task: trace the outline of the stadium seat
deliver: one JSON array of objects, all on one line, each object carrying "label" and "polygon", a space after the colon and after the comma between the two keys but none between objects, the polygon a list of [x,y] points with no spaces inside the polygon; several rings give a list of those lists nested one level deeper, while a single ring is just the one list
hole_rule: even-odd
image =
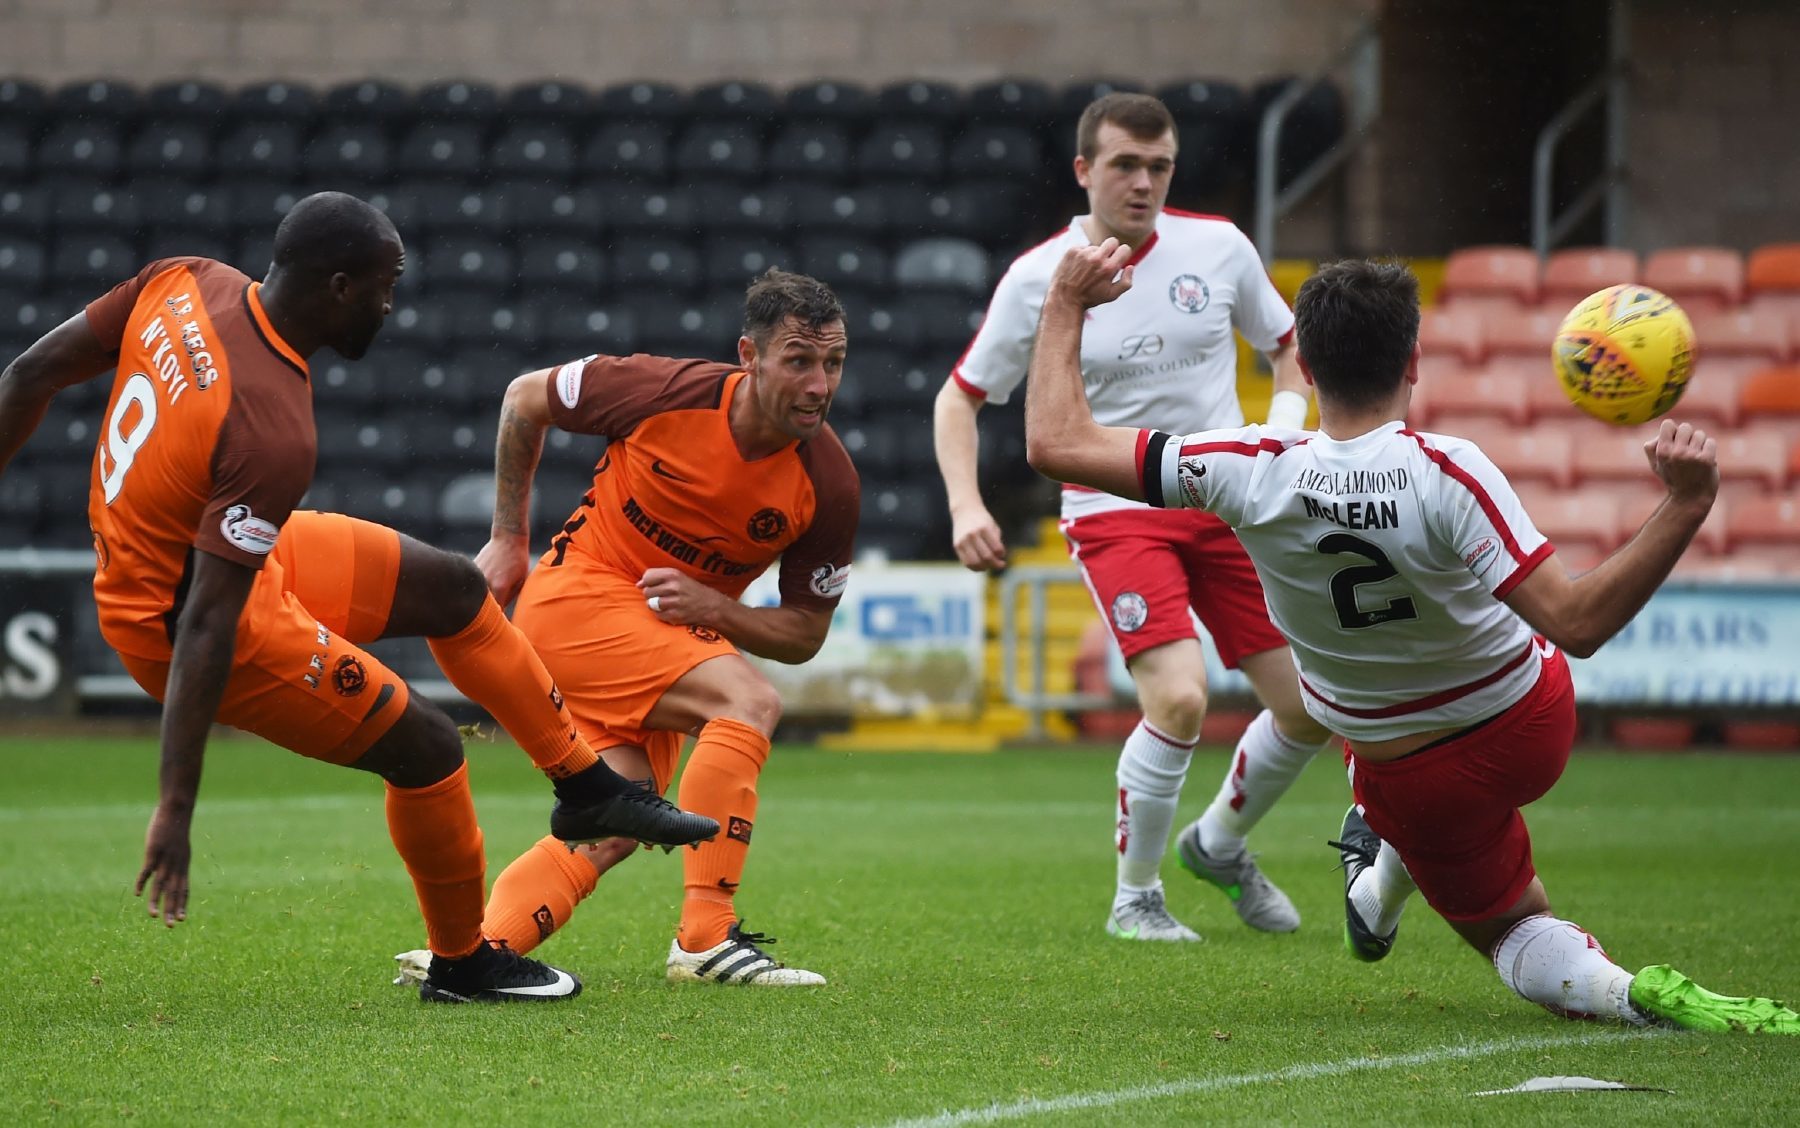
[{"label": "stadium seat", "polygon": [[0,167],[7,170],[9,179],[23,180],[29,176],[31,169],[33,132],[27,129],[23,123],[0,119]]},{"label": "stadium seat", "polygon": [[135,245],[115,235],[95,233],[61,235],[53,246],[49,261],[48,282],[51,287],[66,293],[87,294],[91,299],[134,275],[141,265]]},{"label": "stadium seat", "polygon": [[18,124],[22,128],[35,127],[48,111],[50,99],[45,89],[36,82],[14,78],[0,79],[0,120]]},{"label": "stadium seat", "polygon": [[969,120],[981,122],[1012,121],[1034,128],[1041,127],[1053,114],[1056,102],[1054,93],[1047,84],[1037,79],[1010,78],[977,85],[968,91],[966,101]]},{"label": "stadium seat", "polygon": [[1791,354],[1792,344],[1787,319],[1758,315],[1745,309],[1734,309],[1727,311],[1698,311],[1692,316],[1701,367],[1716,357],[1751,357],[1767,363],[1777,363],[1787,360]]},{"label": "stadium seat", "polygon": [[1800,242],[1763,245],[1752,251],[1746,262],[1745,279],[1748,292],[1753,296],[1768,292],[1800,292]]},{"label": "stadium seat", "polygon": [[135,193],[125,188],[113,188],[103,184],[70,181],[59,187],[52,197],[51,219],[59,233],[82,231],[112,232],[130,240],[136,235],[140,224]]},{"label": "stadium seat", "polygon": [[453,537],[458,530],[480,535],[491,527],[496,493],[493,474],[489,471],[465,473],[448,480],[438,498],[438,519]]},{"label": "stadium seat", "polygon": [[1790,752],[1800,747],[1800,724],[1776,720],[1744,720],[1728,719],[1723,722],[1722,731],[1725,745],[1734,748],[1759,751]]},{"label": "stadium seat", "polygon": [[959,89],[946,83],[921,80],[908,80],[889,84],[880,88],[875,95],[876,106],[881,118],[888,120],[907,119],[948,123],[961,118],[965,112],[963,98]]},{"label": "stadium seat", "polygon": [[773,178],[841,182],[849,176],[852,166],[852,151],[848,129],[835,122],[792,122],[774,138],[767,152],[768,172]]},{"label": "stadium seat", "polygon": [[565,306],[551,310],[545,324],[546,348],[565,359],[596,352],[612,355],[627,355],[639,349],[635,315],[630,310],[616,306],[600,306],[584,304],[579,306]]},{"label": "stadium seat", "polygon": [[1603,491],[1556,491],[1531,483],[1523,483],[1517,492],[1528,516],[1538,530],[1555,544],[1559,553],[1567,553],[1569,561],[1580,560],[1582,571],[1598,562],[1619,541],[1619,518],[1618,497]]},{"label": "stadium seat", "polygon": [[334,86],[326,91],[322,101],[325,116],[330,120],[345,123],[365,124],[380,128],[391,127],[415,113],[413,98],[398,85],[374,79],[365,79]]},{"label": "stadium seat", "polygon": [[65,173],[102,180],[110,180],[122,169],[123,157],[120,127],[103,120],[74,120],[52,126],[39,145],[36,154],[36,165],[41,173]]},{"label": "stadium seat", "polygon": [[590,104],[587,91],[577,84],[553,80],[527,83],[516,86],[506,95],[504,102],[505,115],[510,119],[536,120],[540,119],[566,123],[579,119],[589,110]]},{"label": "stadium seat", "polygon": [[[500,113],[500,97],[497,90],[489,83],[467,80],[449,80],[428,84],[420,89],[414,100],[414,109],[419,119],[443,122],[458,122],[486,128]],[[521,116],[531,116],[522,104],[515,109],[509,101],[509,112]]]},{"label": "stadium seat", "polygon": [[[228,262],[252,278],[261,278],[273,263],[273,224],[265,230],[242,236],[234,243],[234,252]],[[402,279],[402,284],[406,285],[409,278],[415,277],[409,268],[408,276]],[[409,251],[409,261],[415,258]]]},{"label": "stadium seat", "polygon": [[605,180],[642,180],[661,181],[666,179],[670,166],[671,141],[668,127],[656,121],[623,121],[606,124],[588,140],[582,150],[581,169],[585,174]]},{"label": "stadium seat", "polygon": [[459,235],[438,237],[428,241],[419,277],[424,286],[433,293],[445,290],[477,291],[492,294],[502,293],[510,288],[516,273],[516,260],[512,251],[498,240]]},{"label": "stadium seat", "polygon": [[674,149],[672,166],[679,177],[710,178],[750,181],[759,179],[763,173],[763,154],[761,142],[751,126],[741,122],[697,121],[684,132]]},{"label": "stadium seat", "polygon": [[1698,726],[1694,720],[1678,717],[1644,716],[1622,716],[1609,719],[1607,726],[1608,739],[1622,749],[1686,749],[1694,744]]},{"label": "stadium seat", "polygon": [[42,288],[48,276],[48,255],[38,241],[29,237],[0,235],[0,276],[9,288],[31,293]]},{"label": "stadium seat", "polygon": [[1145,89],[1141,83],[1120,78],[1099,77],[1079,80],[1064,85],[1056,92],[1055,111],[1057,118],[1067,120],[1071,137],[1076,120],[1090,103],[1109,94],[1118,92],[1133,93],[1142,93]]},{"label": "stadium seat", "polygon": [[849,306],[846,311],[849,318],[849,338],[860,345],[865,342],[878,348],[906,351],[916,347],[920,336],[919,318],[911,303],[877,301]]},{"label": "stadium seat", "polygon": [[1466,373],[1460,378],[1435,379],[1429,393],[1429,417],[1435,419],[1446,414],[1480,415],[1504,419],[1516,424],[1523,424],[1529,419],[1529,412],[1525,384],[1514,372],[1504,368],[1492,370],[1477,370]]},{"label": "stadium seat", "polygon": [[1546,368],[1564,312],[1545,307],[1508,312],[1493,312],[1486,317],[1484,340],[1490,356],[1528,356],[1545,358]]},{"label": "stadium seat", "polygon": [[1593,293],[1612,285],[1638,281],[1640,266],[1637,255],[1630,250],[1610,247],[1582,247],[1559,250],[1549,255],[1543,266],[1539,303],[1565,314],[1573,304]]},{"label": "stadium seat", "polygon": [[1763,368],[1742,383],[1739,392],[1739,406],[1741,418],[1779,417],[1800,415],[1800,365]]},{"label": "stadium seat", "polygon": [[39,234],[46,230],[50,211],[50,195],[43,186],[0,187],[0,230]]},{"label": "stadium seat", "polygon": [[244,179],[288,182],[298,175],[301,165],[301,127],[292,121],[250,122],[223,135],[216,148],[215,159],[220,167],[232,169],[232,180]]},{"label": "stadium seat", "polygon": [[406,300],[397,304],[385,321],[377,340],[376,349],[395,345],[430,350],[435,349],[449,337],[447,320],[435,304],[421,300]]},{"label": "stadium seat", "polygon": [[1434,306],[1421,311],[1418,342],[1423,358],[1452,357],[1471,364],[1478,364],[1486,358],[1485,319],[1474,311]]},{"label": "stadium seat", "polygon": [[1679,422],[1691,422],[1715,432],[1736,427],[1741,417],[1740,403],[1744,378],[1721,363],[1716,367],[1704,364],[1688,382],[1676,407],[1671,409],[1669,416]]},{"label": "stadium seat", "polygon": [[1726,516],[1726,540],[1734,551],[1742,547],[1759,545],[1784,547],[1789,553],[1800,554],[1800,494],[1789,493],[1757,498],[1745,498],[1731,506]]},{"label": "stadium seat", "polygon": [[[1655,483],[1649,473],[1640,445],[1638,452],[1638,479],[1643,485],[1617,494],[1619,517],[1618,531],[1621,541],[1634,535],[1667,498],[1667,492]],[[1692,542],[1704,555],[1719,556],[1726,552],[1728,545],[1728,515],[1737,503],[1721,497],[1715,504]]]},{"label": "stadium seat", "polygon": [[897,474],[900,464],[900,440],[893,428],[883,427],[877,418],[866,423],[854,423],[838,429],[839,437],[850,456],[859,476],[867,478],[891,478]]},{"label": "stadium seat", "polygon": [[818,184],[799,184],[787,190],[791,216],[802,222],[804,231],[877,237],[896,226],[888,210],[889,194],[876,187],[847,188]]},{"label": "stadium seat", "polygon": [[732,232],[774,234],[784,232],[789,226],[790,207],[788,193],[779,190],[722,183],[704,184],[695,187],[694,195],[696,218],[709,233]]},{"label": "stadium seat", "polygon": [[1672,297],[1692,315],[1724,311],[1738,305],[1744,297],[1744,261],[1736,250],[1717,247],[1688,247],[1668,249],[1651,254],[1644,263],[1643,283]]},{"label": "stadium seat", "polygon": [[848,287],[869,290],[885,288],[889,281],[889,265],[887,255],[874,243],[846,236],[813,236],[801,238],[797,244],[801,272],[817,278],[836,288]]},{"label": "stadium seat", "polygon": [[694,88],[688,100],[688,111],[695,119],[748,124],[760,131],[781,112],[782,100],[769,86],[760,83],[731,80],[702,85]]},{"label": "stadium seat", "polygon": [[665,294],[691,296],[700,292],[704,278],[698,251],[687,240],[671,234],[643,234],[614,245],[610,259],[613,283],[622,294],[631,295],[647,290]]},{"label": "stadium seat", "polygon": [[954,362],[978,329],[985,314],[985,302],[971,295],[923,292],[909,295],[905,301],[908,311],[917,318],[918,326],[913,347],[915,353],[949,350],[950,356],[941,367],[938,381],[934,382],[933,393],[942,375],[948,373]]},{"label": "stadium seat", "polygon": [[301,197],[301,190],[282,182],[256,181],[245,180],[238,183],[231,189],[228,201],[231,226],[242,235],[271,235],[278,223]]},{"label": "stadium seat", "polygon": [[457,348],[497,346],[505,350],[530,355],[538,350],[544,335],[544,320],[539,303],[526,299],[504,299],[497,301],[484,293],[441,298],[452,318],[452,343]]},{"label": "stadium seat", "polygon": [[58,116],[75,121],[101,121],[126,125],[140,117],[144,108],[143,98],[135,88],[125,82],[101,79],[69,83],[57,89],[50,98],[50,107]]},{"label": "stadium seat", "polygon": [[893,276],[896,287],[905,291],[943,291],[960,292],[984,299],[990,294],[992,282],[988,257],[979,245],[967,240],[951,238],[929,238],[916,241],[903,247],[895,258]]},{"label": "stadium seat", "polygon": [[[405,198],[415,224],[429,234],[470,234],[502,239],[513,232],[508,210],[511,200],[505,193],[468,184],[430,181],[406,186],[395,193],[396,198]],[[409,233],[402,227],[403,240]]]},{"label": "stadium seat", "polygon": [[913,184],[936,181],[941,177],[945,160],[943,136],[936,127],[925,123],[890,122],[877,125],[859,146],[857,158],[858,175],[865,178],[900,180]]},{"label": "stadium seat", "polygon": [[1012,244],[1023,231],[1028,189],[1019,183],[986,181],[952,184],[942,188],[922,191],[911,185],[902,185],[891,197],[889,211],[894,230],[910,234],[938,234],[972,239],[990,248],[1013,250]]},{"label": "stadium seat", "polygon": [[9,468],[7,475],[0,479],[0,520],[28,527],[34,525],[44,510],[44,488],[39,478],[29,468]]},{"label": "stadium seat", "polygon": [[301,164],[306,175],[315,181],[334,183],[346,181],[358,185],[373,184],[389,178],[392,162],[389,143],[385,132],[375,125],[335,125],[322,130],[303,150]]},{"label": "stadium seat", "polygon": [[637,295],[623,303],[632,313],[640,335],[640,348],[655,354],[680,357],[728,357],[741,328],[741,294],[732,301],[685,301],[653,296]]},{"label": "stadium seat", "polygon": [[394,171],[402,176],[472,179],[481,171],[485,156],[480,127],[462,122],[424,121],[407,131],[394,157]]},{"label": "stadium seat", "polygon": [[492,175],[561,183],[572,176],[576,168],[576,148],[568,133],[557,123],[532,121],[514,126],[500,134],[495,140],[488,156],[488,170]]},{"label": "stadium seat", "polygon": [[962,132],[951,146],[948,155],[948,167],[951,175],[959,179],[976,179],[989,178],[999,180],[1015,178],[1028,181],[1043,175],[1043,158],[1037,138],[1024,127],[1013,125],[977,125]]},{"label": "stadium seat", "polygon": [[867,89],[859,85],[832,80],[821,80],[801,84],[790,88],[784,98],[781,118],[791,123],[837,122],[849,126],[859,125],[873,116],[876,100]]},{"label": "stadium seat", "polygon": [[386,525],[422,539],[433,539],[437,515],[436,490],[429,481],[391,481],[359,474],[345,483],[342,492],[342,503],[347,513]]},{"label": "stadium seat", "polygon": [[1526,415],[1536,425],[1549,421],[1559,421],[1578,426],[1589,434],[1604,434],[1607,427],[1576,407],[1557,378],[1547,358],[1540,362],[1536,358],[1512,357],[1508,367],[1523,389]]},{"label": "stadium seat", "polygon": [[572,240],[564,236],[530,236],[518,240],[518,276],[523,294],[530,296],[548,289],[577,295],[585,299],[596,299],[604,289],[607,279],[605,256],[597,245]]},{"label": "stadium seat", "polygon": [[207,130],[196,124],[176,122],[152,123],[137,134],[126,151],[125,168],[133,177],[162,175],[198,177],[212,170],[212,159]]},{"label": "stadium seat", "polygon": [[1572,484],[1574,472],[1575,433],[1569,428],[1547,425],[1524,430],[1510,425],[1494,429],[1478,438],[1472,434],[1460,435],[1475,442],[1513,483],[1542,482],[1565,489]]},{"label": "stadium seat", "polygon": [[710,239],[702,250],[702,268],[706,287],[715,290],[746,287],[753,278],[773,266],[797,271],[799,260],[791,248],[770,238],[754,235],[721,235]]},{"label": "stadium seat", "polygon": [[302,128],[315,118],[319,109],[318,99],[312,90],[305,86],[283,81],[251,83],[239,88],[231,98],[229,120],[246,124],[280,123]]},{"label": "stadium seat", "polygon": [[1539,265],[1536,256],[1528,248],[1505,246],[1477,246],[1456,250],[1447,258],[1440,299],[1445,305],[1476,304],[1488,309],[1525,308],[1536,302],[1539,290]]},{"label": "stadium seat", "polygon": [[602,193],[603,209],[610,227],[623,232],[644,232],[687,236],[696,227],[697,218],[694,195],[685,186],[664,188],[623,184],[611,186]]},{"label": "stadium seat", "polygon": [[678,119],[687,113],[687,100],[677,88],[668,84],[644,81],[636,81],[609,86],[601,91],[597,100],[601,116],[606,119],[645,120],[669,121]]},{"label": "stadium seat", "polygon": [[1792,426],[1777,423],[1768,428],[1753,426],[1750,420],[1738,431],[1717,436],[1717,454],[1722,482],[1757,481],[1770,491],[1782,489],[1787,483],[1790,442],[1792,438]]},{"label": "stadium seat", "polygon": [[511,182],[499,185],[496,190],[505,198],[505,209],[515,234],[522,235],[541,232],[558,233],[584,239],[594,238],[601,233],[605,208],[598,190],[584,187],[573,188],[529,182]]}]

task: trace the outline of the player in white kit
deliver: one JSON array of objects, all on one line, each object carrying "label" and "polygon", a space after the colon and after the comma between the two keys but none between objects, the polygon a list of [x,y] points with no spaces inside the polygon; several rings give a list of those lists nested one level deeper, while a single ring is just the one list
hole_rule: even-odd
[{"label": "player in white kit", "polygon": [[1130,248],[1111,241],[1065,254],[1045,301],[1027,397],[1028,458],[1044,474],[1164,506],[1210,510],[1236,529],[1264,581],[1273,619],[1292,644],[1307,709],[1344,739],[1355,798],[1339,848],[1346,866],[1346,940],[1355,955],[1370,961],[1388,954],[1404,902],[1415,888],[1519,995],[1560,1015],[1800,1035],[1800,1014],[1770,999],[1717,996],[1664,964],[1631,974],[1610,960],[1591,935],[1551,911],[1518,808],[1546,794],[1564,770],[1576,732],[1573,691],[1563,651],[1589,656],[1641,610],[1707,517],[1719,484],[1715,442],[1698,429],[1666,421],[1644,449],[1669,495],[1634,538],[1589,573],[1571,579],[1503,476],[1472,442],[1408,429],[1403,422],[1417,376],[1418,283],[1404,266],[1353,261],[1328,265],[1302,286],[1297,303],[1300,364],[1319,392],[1320,431],[1252,426],[1181,435],[1097,424],[1085,403],[1078,366],[1084,311],[1131,289]]},{"label": "player in white kit", "polygon": [[[1173,121],[1162,103],[1143,94],[1112,94],[1088,106],[1077,129],[1076,178],[1088,193],[1090,212],[1015,262],[997,286],[983,324],[936,399],[936,454],[947,488],[957,555],[972,570],[1004,567],[1005,544],[978,491],[976,414],[984,403],[1005,403],[1024,377],[1047,285],[1064,250],[1114,237],[1135,245],[1139,288],[1092,314],[1080,358],[1093,408],[1104,423],[1201,429],[1241,425],[1233,327],[1272,358],[1276,387],[1270,420],[1299,428],[1308,409],[1304,381],[1294,363],[1293,318],[1248,239],[1228,220],[1164,208],[1177,149]],[[1302,707],[1287,645],[1272,625],[1250,560],[1225,524],[1203,512],[1162,512],[1105,493],[1069,486],[1063,493],[1062,528],[1081,572],[1128,665],[1144,716],[1122,748],[1117,773],[1117,887],[1106,929],[1116,937],[1190,942],[1201,938],[1168,913],[1159,872],[1206,705],[1205,664],[1193,617],[1204,622],[1226,667],[1243,669],[1266,708],[1246,729],[1212,805],[1179,837],[1178,854],[1185,868],[1223,889],[1246,924],[1283,933],[1300,924],[1293,903],[1260,873],[1244,839],[1328,738]]]}]

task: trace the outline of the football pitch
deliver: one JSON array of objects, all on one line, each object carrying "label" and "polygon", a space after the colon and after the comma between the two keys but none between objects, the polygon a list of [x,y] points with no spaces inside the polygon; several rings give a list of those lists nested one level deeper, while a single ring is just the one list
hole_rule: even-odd
[{"label": "football pitch", "polygon": [[[0,945],[7,965],[0,1014],[0,1111],[12,1122],[718,1125],[1095,1124],[1800,1123],[1800,1039],[1649,1033],[1556,1019],[1505,992],[1490,967],[1415,901],[1387,962],[1363,966],[1342,949],[1341,880],[1329,848],[1348,800],[1341,764],[1322,756],[1254,836],[1264,868],[1304,913],[1299,933],[1271,937],[1242,928],[1221,895],[1165,863],[1171,908],[1209,943],[1177,947],[1113,941],[1102,930],[1112,883],[1111,748],[1016,751],[987,756],[860,755],[784,745],[770,758],[740,908],[748,928],[780,937],[772,954],[827,975],[827,988],[790,991],[668,985],[662,969],[681,894],[678,857],[646,852],[616,870],[541,956],[583,975],[587,990],[570,1004],[429,1008],[391,981],[393,953],[423,944],[410,884],[386,837],[380,783],[238,738],[214,741],[197,814],[190,921],[171,932],[151,922],[130,890],[156,785],[152,736],[0,739]],[[1716,990],[1800,997],[1800,757],[1623,754],[1579,752],[1558,790],[1527,813],[1552,902],[1629,967],[1669,961]],[[513,747],[475,742],[470,756],[492,876],[545,827],[549,788]],[[1608,1078],[1672,1091],[1474,1095],[1550,1074]],[[1197,756],[1181,818],[1193,818],[1213,793],[1226,752]]]}]

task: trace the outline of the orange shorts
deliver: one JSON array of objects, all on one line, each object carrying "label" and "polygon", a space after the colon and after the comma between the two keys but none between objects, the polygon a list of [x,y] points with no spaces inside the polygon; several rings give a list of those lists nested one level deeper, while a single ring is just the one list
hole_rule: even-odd
[{"label": "orange shorts", "polygon": [[645,749],[659,791],[667,791],[678,764],[685,733],[645,729],[644,721],[666,691],[693,668],[711,658],[737,653],[736,648],[714,630],[663,623],[650,609],[634,581],[611,569],[586,563],[571,554],[561,566],[543,562],[532,571],[519,596],[512,616],[553,677],[584,738],[598,751],[627,744]]},{"label": "orange shorts", "polygon": [[[376,640],[385,628],[397,582],[400,552],[399,534],[383,526],[335,514],[299,511],[282,527],[276,547],[255,581],[239,624],[233,666],[216,719],[308,757],[343,765],[354,763],[402,714],[410,697],[404,681],[356,644]],[[170,666],[168,659],[120,654],[132,678],[158,701],[164,700]]]}]

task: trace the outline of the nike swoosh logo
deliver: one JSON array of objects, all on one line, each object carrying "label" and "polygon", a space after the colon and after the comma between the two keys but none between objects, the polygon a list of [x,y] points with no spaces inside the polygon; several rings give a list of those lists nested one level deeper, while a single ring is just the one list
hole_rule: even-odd
[{"label": "nike swoosh logo", "polygon": [[718,887],[727,892],[735,892],[739,887],[740,883],[730,881],[727,879],[722,878],[717,881]]},{"label": "nike swoosh logo", "polygon": [[1141,926],[1135,926],[1128,930],[1121,929],[1115,934],[1118,938],[1127,939],[1137,939]]},{"label": "nike swoosh logo", "polygon": [[691,484],[690,480],[673,472],[666,467],[661,459],[654,459],[651,464],[651,472],[674,481],[686,484]]},{"label": "nike swoosh logo", "polygon": [[723,535],[713,535],[709,536],[695,536],[690,539],[696,543],[708,543],[725,541],[730,539]]}]

